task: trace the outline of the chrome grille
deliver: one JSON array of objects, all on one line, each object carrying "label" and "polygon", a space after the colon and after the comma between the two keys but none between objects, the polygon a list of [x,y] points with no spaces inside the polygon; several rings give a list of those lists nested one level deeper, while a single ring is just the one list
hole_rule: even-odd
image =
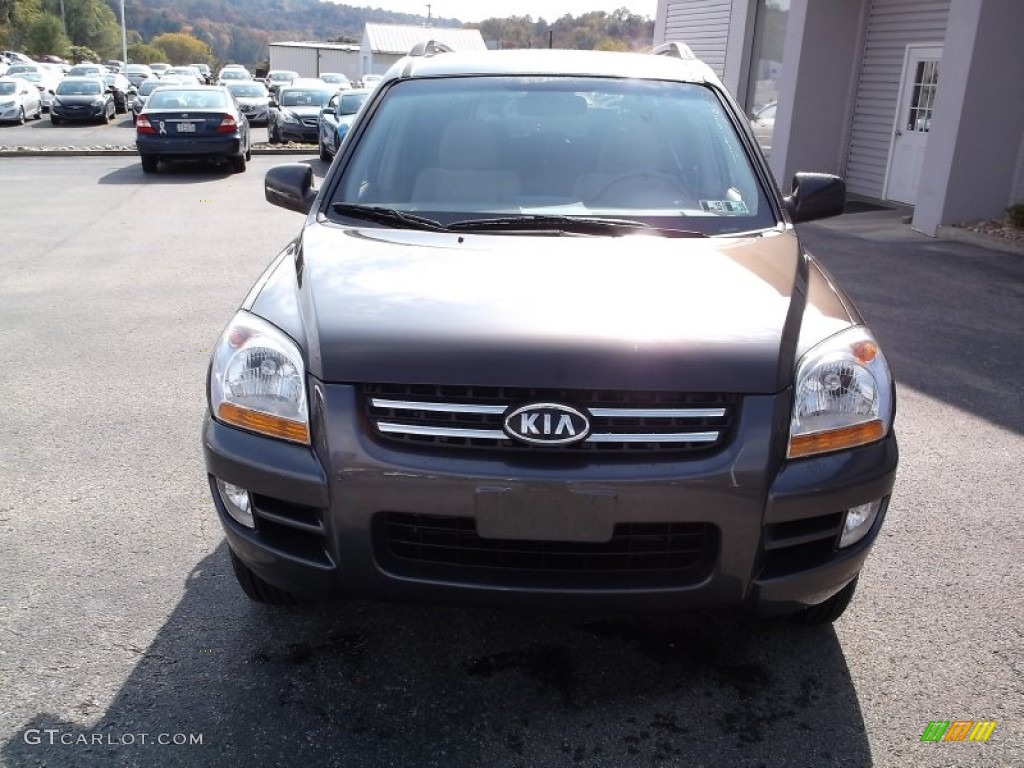
[{"label": "chrome grille", "polygon": [[314,128],[318,127],[318,118],[314,117],[305,117],[300,120],[304,126]]},{"label": "chrome grille", "polygon": [[[375,432],[383,439],[420,447],[557,453],[710,452],[719,448],[728,440],[739,399],[736,395],[630,391],[570,390],[494,387],[371,384],[363,386],[364,409]],[[583,411],[591,421],[591,432],[584,441],[567,445],[525,444],[513,439],[503,430],[506,415],[522,405],[538,402],[557,402]]]}]

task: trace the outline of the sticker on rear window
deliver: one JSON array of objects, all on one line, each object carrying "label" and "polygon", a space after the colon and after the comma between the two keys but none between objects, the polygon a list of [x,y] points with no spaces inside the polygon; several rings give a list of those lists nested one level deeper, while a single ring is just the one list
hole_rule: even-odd
[{"label": "sticker on rear window", "polygon": [[738,215],[749,214],[749,210],[745,202],[728,200],[721,201],[717,200],[700,200],[699,203],[704,211],[721,215]]}]

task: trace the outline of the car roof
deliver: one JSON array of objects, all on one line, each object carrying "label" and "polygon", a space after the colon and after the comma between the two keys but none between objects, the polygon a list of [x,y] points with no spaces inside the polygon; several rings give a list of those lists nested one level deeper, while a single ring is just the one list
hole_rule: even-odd
[{"label": "car roof", "polygon": [[77,76],[67,76],[61,80],[62,83],[73,82],[71,83],[88,82],[98,82],[102,84],[106,84],[102,76]]},{"label": "car roof", "polygon": [[701,83],[709,82],[718,83],[718,79],[707,65],[696,59],[684,59],[663,55],[595,51],[518,49],[510,50],[463,52],[449,52],[426,56],[409,56],[396,63],[386,74],[385,79],[442,77],[484,75],[598,77],[661,80]]}]

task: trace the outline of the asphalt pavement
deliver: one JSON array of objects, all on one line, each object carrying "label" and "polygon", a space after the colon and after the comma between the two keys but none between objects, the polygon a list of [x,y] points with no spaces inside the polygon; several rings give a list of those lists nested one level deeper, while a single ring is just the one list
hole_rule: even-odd
[{"label": "asphalt pavement", "polygon": [[[726,613],[643,616],[552,613],[354,602],[289,612],[250,605],[236,585],[205,480],[200,441],[208,351],[255,279],[299,228],[302,217],[263,202],[262,174],[281,159],[256,157],[244,174],[185,166],[148,176],[133,157],[0,157],[8,211],[0,260],[0,764],[7,766],[559,766],[1007,766],[1024,764],[1024,615],[1020,608],[1024,442],[1024,259],[915,235],[890,212],[853,214],[801,228],[806,242],[853,296],[883,345],[899,381],[897,425],[902,461],[889,515],[850,610],[834,627],[803,628]],[[931,720],[997,720],[988,743],[921,743],[920,736]],[[292,159],[326,170],[313,154]]]},{"label": "asphalt pavement", "polygon": [[[115,120],[109,123],[103,122],[63,123],[54,127],[47,112],[41,120],[29,120],[23,125],[0,123],[0,149],[20,147],[53,149],[76,147],[80,148],[135,147],[135,128],[130,114],[118,114]],[[267,129],[263,126],[253,126],[253,143],[264,143],[268,141]]]}]

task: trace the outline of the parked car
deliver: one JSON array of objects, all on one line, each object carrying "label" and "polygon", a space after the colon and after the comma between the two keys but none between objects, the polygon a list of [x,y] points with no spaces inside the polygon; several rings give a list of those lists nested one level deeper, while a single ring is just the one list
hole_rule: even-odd
[{"label": "parked car", "polygon": [[137,88],[130,81],[127,77],[121,74],[109,73],[104,76],[104,81],[114,97],[115,107],[117,113],[127,113],[131,108],[137,94]]},{"label": "parked car", "polygon": [[200,71],[191,66],[178,66],[165,69],[161,77],[175,77],[189,82],[193,82],[198,86],[204,84],[204,79]]},{"label": "parked car", "polygon": [[214,84],[214,79],[210,67],[205,64],[199,63],[197,64],[191,64],[192,67],[199,71],[203,79],[204,84],[210,85]]},{"label": "parked car", "polygon": [[28,118],[41,119],[43,111],[42,102],[38,91],[34,84],[20,77],[13,77],[5,76],[0,78],[0,122],[16,122],[23,125]]},{"label": "parked car", "polygon": [[154,90],[136,121],[136,143],[144,173],[157,172],[159,161],[210,159],[228,161],[235,172],[245,172],[247,160],[251,159],[251,136],[248,122],[226,88],[221,86],[168,86]]},{"label": "parked car", "polygon": [[330,162],[359,112],[371,93],[371,90],[362,89],[339,92],[332,96],[326,107],[322,110],[319,125],[319,156],[325,162]]},{"label": "parked car", "polygon": [[300,76],[298,72],[289,70],[272,70],[268,72],[264,82],[267,88],[276,99],[280,91],[279,90],[282,86],[289,85]]},{"label": "parked car", "polygon": [[51,107],[55,91],[62,77],[47,66],[37,71],[22,72],[14,76],[20,78],[30,83],[35,86],[38,92],[42,105],[44,111],[48,111]]},{"label": "parked car", "polygon": [[242,112],[251,125],[260,124],[267,126],[270,96],[266,88],[262,83],[254,81],[230,82],[226,87],[238,103]]},{"label": "parked car", "polygon": [[777,101],[772,101],[755,111],[751,120],[751,126],[755,137],[764,154],[769,157],[772,146]]},{"label": "parked car", "polygon": [[361,88],[366,89],[373,89],[382,81],[383,77],[382,75],[370,74],[362,76],[361,84]]},{"label": "parked car", "polygon": [[20,77],[25,74],[41,74],[47,66],[41,63],[35,62],[28,63],[21,62],[10,65],[5,73],[6,77]]},{"label": "parked car", "polygon": [[280,88],[278,99],[270,102],[268,125],[269,142],[279,143],[291,140],[312,143],[318,141],[320,113],[335,92],[331,86],[321,83],[319,85],[309,84],[284,86]]},{"label": "parked car", "polygon": [[261,277],[214,347],[207,383],[209,410],[202,439],[209,484],[237,578],[248,597],[268,604],[335,595],[634,610],[738,605],[764,614],[792,612],[805,623],[831,622],[845,611],[885,516],[897,469],[893,380],[881,348],[850,299],[801,244],[793,224],[842,213],[846,185],[835,175],[797,173],[789,195],[780,195],[738,105],[711,69],[672,44],[662,55],[534,50],[438,53],[399,60],[359,114],[318,191],[309,164],[285,164],[267,172],[267,201],[305,215],[302,229]]},{"label": "parked car", "polygon": [[101,78],[108,73],[106,68],[100,65],[92,63],[81,63],[71,67],[67,76],[72,77],[94,77]]},{"label": "parked car", "polygon": [[51,123],[55,126],[64,122],[103,121],[113,121],[116,116],[116,108],[113,94],[107,87],[102,77],[79,77],[70,75],[63,79],[57,88],[50,111]]},{"label": "parked car", "polygon": [[177,82],[174,78],[165,79],[161,78],[151,78],[142,82],[138,89],[132,104],[132,117],[134,123],[145,105],[149,97],[156,88],[161,87],[167,87],[173,85]]},{"label": "parked car", "polygon": [[148,79],[157,77],[155,73],[150,66],[143,64],[129,64],[125,69],[124,74],[132,84],[138,88],[142,82]]},{"label": "parked car", "polygon": [[104,66],[109,73],[122,73],[125,66],[125,62],[118,60],[104,60]]},{"label": "parked car", "polygon": [[155,63],[149,63],[150,68],[157,77],[162,77],[165,71],[170,68],[170,64],[162,62]]},{"label": "parked car", "polygon": [[226,85],[232,82],[249,81],[253,79],[251,74],[244,67],[238,66],[230,66],[224,68],[219,72],[217,80],[218,85]]},{"label": "parked car", "polygon": [[14,64],[23,63],[28,64],[33,63],[33,60],[28,56],[22,53],[9,50],[3,50],[0,54],[7,63],[12,65]]},{"label": "parked car", "polygon": [[354,87],[350,79],[344,73],[321,73],[319,79],[328,84],[336,87],[340,90],[350,90]]}]

